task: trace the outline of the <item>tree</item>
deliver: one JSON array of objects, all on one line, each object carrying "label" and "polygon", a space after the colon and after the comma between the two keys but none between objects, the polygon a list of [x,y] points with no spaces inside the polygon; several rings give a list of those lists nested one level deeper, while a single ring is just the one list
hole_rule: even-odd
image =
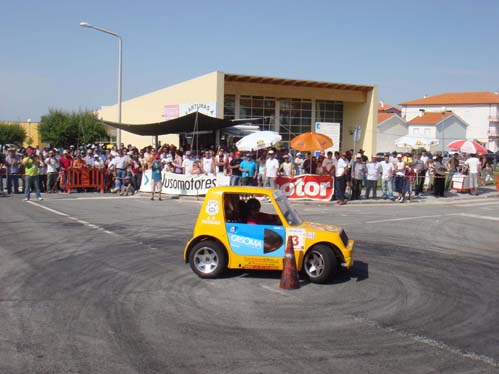
[{"label": "tree", "polygon": [[17,143],[22,144],[27,136],[26,131],[21,125],[14,123],[0,123],[0,144],[5,145],[3,144]]},{"label": "tree", "polygon": [[50,110],[49,113],[41,118],[40,131],[41,138],[43,142],[57,146],[78,145],[84,143],[92,143],[99,140],[107,139],[107,134],[105,128],[99,121],[96,114],[92,112],[73,112],[71,113],[60,110]]}]

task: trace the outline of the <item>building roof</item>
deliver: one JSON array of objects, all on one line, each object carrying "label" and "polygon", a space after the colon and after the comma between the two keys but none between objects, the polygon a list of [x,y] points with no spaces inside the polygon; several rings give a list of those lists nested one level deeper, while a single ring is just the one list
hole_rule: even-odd
[{"label": "building roof", "polygon": [[288,79],[282,78],[264,77],[235,74],[225,73],[224,78],[225,81],[235,82],[254,83],[275,85],[279,85],[301,87],[327,88],[332,89],[339,89],[363,91],[369,91],[373,90],[374,86],[350,84],[326,82],[307,80]]},{"label": "building roof", "polygon": [[446,93],[427,97],[410,101],[403,102],[401,105],[448,105],[483,104],[499,104],[499,94],[492,92],[458,92],[456,93]]},{"label": "building roof", "polygon": [[383,122],[392,117],[396,115],[395,113],[390,113],[378,112],[377,117],[378,121],[378,125]]},{"label": "building roof", "polygon": [[400,108],[396,106],[380,101],[379,100],[377,110],[380,111],[385,111],[389,110],[393,108],[399,111],[400,111]]},{"label": "building roof", "polygon": [[435,125],[442,121],[444,119],[453,115],[453,113],[451,112],[445,112],[445,115],[440,112],[425,112],[422,116],[418,116],[409,121],[409,125]]}]

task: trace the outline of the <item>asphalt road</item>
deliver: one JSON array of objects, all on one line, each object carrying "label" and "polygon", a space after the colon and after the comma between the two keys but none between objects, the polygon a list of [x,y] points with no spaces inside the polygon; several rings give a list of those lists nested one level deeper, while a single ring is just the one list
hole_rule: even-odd
[{"label": "asphalt road", "polygon": [[48,195],[43,202],[24,203],[20,197],[0,198],[0,373],[305,373],[499,373],[499,198],[439,202],[424,204],[379,204],[338,206],[314,203],[294,204],[306,220],[343,225],[356,243],[355,266],[331,284],[319,285],[303,282],[300,290],[284,291],[279,289],[279,274],[272,272],[232,272],[222,279],[201,281],[182,261],[183,244],[190,238],[200,202],[195,200],[151,201],[143,197],[115,198],[80,195]]}]

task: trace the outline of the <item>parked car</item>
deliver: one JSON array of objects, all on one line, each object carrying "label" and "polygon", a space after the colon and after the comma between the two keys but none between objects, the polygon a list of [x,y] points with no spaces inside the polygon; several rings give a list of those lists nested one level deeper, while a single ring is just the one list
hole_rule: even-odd
[{"label": "parked car", "polygon": [[184,260],[200,278],[216,278],[229,269],[282,270],[286,242],[291,236],[297,268],[312,282],[324,283],[331,279],[337,272],[340,265],[350,269],[353,263],[353,253],[354,241],[348,239],[347,235],[341,227],[335,225],[307,222],[301,219],[299,215],[290,205],[281,191],[255,187],[245,187],[226,186],[211,188],[207,193],[199,213],[192,237],[184,248]]}]

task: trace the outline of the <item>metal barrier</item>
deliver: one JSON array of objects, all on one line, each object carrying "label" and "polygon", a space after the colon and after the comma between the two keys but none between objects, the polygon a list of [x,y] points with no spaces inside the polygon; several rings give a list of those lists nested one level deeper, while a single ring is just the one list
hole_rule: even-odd
[{"label": "metal barrier", "polygon": [[72,168],[60,171],[60,183],[61,189],[66,189],[68,194],[70,194],[72,189],[81,188],[99,188],[101,193],[104,193],[104,169],[96,168]]}]

